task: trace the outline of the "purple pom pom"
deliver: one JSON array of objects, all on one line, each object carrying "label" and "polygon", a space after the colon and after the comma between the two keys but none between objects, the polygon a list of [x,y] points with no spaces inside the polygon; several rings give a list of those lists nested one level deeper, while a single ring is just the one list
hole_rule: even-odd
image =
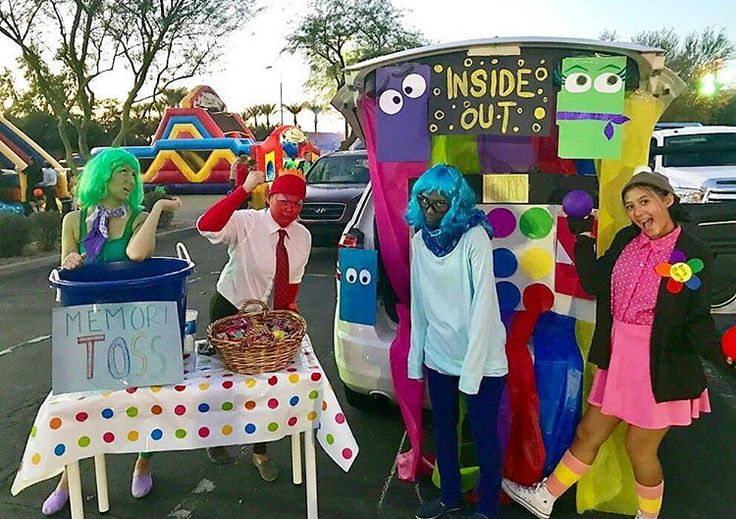
[{"label": "purple pom pom", "polygon": [[594,203],[592,196],[587,192],[583,190],[573,190],[565,195],[562,204],[564,212],[569,216],[575,218],[585,218],[591,213]]}]

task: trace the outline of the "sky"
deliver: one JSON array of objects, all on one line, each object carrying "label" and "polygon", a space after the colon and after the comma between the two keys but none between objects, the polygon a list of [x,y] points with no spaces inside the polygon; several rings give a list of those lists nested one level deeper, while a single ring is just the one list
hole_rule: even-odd
[{"label": "sky", "polygon": [[[736,42],[736,4],[731,0],[618,0],[614,1],[552,0],[516,0],[510,1],[488,0],[393,0],[394,6],[406,10],[405,26],[422,32],[430,42],[437,43],[498,36],[557,36],[595,39],[605,29],[616,30],[620,38],[626,41],[639,32],[670,27],[683,36],[710,26],[717,28],[725,27],[729,37]],[[245,107],[262,103],[279,104],[279,82],[283,88],[283,103],[288,104],[314,100],[303,86],[309,74],[304,57],[282,53],[286,36],[294,27],[301,13],[307,13],[309,0],[258,0],[264,8],[259,16],[247,22],[225,42],[226,51],[207,74],[181,82],[180,86],[209,85],[218,93],[230,111],[242,111]],[[131,78],[123,69],[104,75],[92,84],[98,97],[124,97]],[[0,67],[18,68],[14,60],[19,53],[6,39],[0,39]],[[344,125],[339,115],[326,113],[319,116],[319,130],[324,131],[342,131]],[[312,112],[304,111],[297,122],[306,130],[312,132],[314,125]],[[736,63],[731,63],[722,79],[736,82]],[[284,110],[284,123],[292,123],[292,115]],[[278,121],[278,113],[272,117],[272,122]]]}]

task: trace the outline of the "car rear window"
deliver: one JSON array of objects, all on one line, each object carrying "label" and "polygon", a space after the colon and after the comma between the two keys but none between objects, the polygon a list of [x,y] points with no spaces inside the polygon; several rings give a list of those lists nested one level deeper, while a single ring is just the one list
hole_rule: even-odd
[{"label": "car rear window", "polygon": [[[703,133],[699,134],[681,135],[666,137],[664,142],[665,146],[682,147],[686,153],[669,153],[663,156],[663,165],[667,167],[725,166],[730,165],[736,165],[736,133]],[[716,147],[721,144],[726,149],[707,149],[699,150],[702,146]]]},{"label": "car rear window", "polygon": [[335,155],[324,157],[317,161],[309,170],[307,177],[307,184],[315,184],[334,183],[338,184],[359,183],[364,184],[369,181],[369,174],[367,157],[362,155]]}]

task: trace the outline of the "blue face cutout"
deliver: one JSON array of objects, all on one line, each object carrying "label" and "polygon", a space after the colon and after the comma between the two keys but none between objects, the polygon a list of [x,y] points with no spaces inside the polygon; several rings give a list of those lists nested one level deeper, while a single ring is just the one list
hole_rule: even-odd
[{"label": "blue face cutout", "polygon": [[376,323],[377,262],[377,254],[376,250],[350,249],[340,249],[338,257],[341,275],[340,284],[340,297],[339,318],[344,321],[361,324],[372,325]]}]

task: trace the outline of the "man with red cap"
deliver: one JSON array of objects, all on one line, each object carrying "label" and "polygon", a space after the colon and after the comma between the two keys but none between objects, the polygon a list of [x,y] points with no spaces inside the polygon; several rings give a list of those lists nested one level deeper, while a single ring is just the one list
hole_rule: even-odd
[{"label": "man with red cap", "polygon": [[[296,297],[311,250],[311,236],[308,230],[297,221],[306,193],[306,183],[302,176],[295,174],[282,174],[272,183],[268,197],[268,207],[261,210],[239,209],[253,191],[265,181],[265,172],[251,170],[243,184],[204,213],[197,221],[198,232],[214,244],[228,244],[229,260],[220,274],[216,291],[210,301],[210,322],[236,314],[243,303],[251,298],[270,302],[273,309],[296,310]],[[278,468],[268,457],[265,444],[254,444],[253,462],[265,481],[274,481],[278,475]],[[229,461],[224,448],[207,449],[211,459],[219,463]]]}]

